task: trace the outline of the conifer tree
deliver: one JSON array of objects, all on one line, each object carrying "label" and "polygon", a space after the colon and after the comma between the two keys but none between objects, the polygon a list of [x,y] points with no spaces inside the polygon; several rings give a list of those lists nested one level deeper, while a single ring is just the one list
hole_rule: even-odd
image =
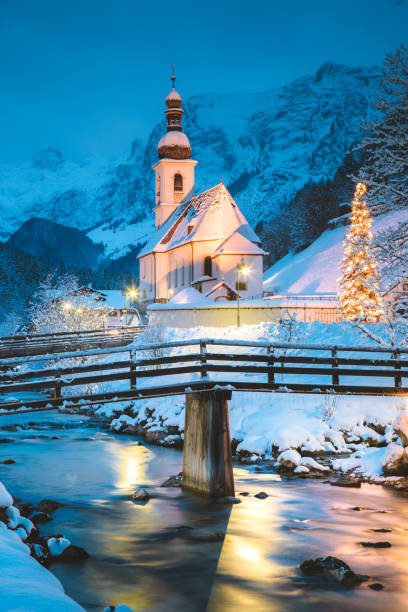
[{"label": "conifer tree", "polygon": [[344,242],[344,255],[341,265],[343,274],[339,281],[342,291],[339,295],[340,309],[345,319],[352,321],[366,321],[371,322],[378,321],[382,312],[379,290],[379,280],[377,272],[377,263],[371,246],[372,240],[371,227],[372,223],[371,216],[364,198],[366,193],[366,184],[358,183],[355,191],[352,209],[351,224],[347,232]]},{"label": "conifer tree", "polygon": [[407,154],[408,142],[408,48],[402,45],[394,52],[386,57],[382,74],[380,95],[372,104],[376,116],[369,124],[363,124],[365,135],[361,144],[357,149],[363,150],[365,159],[360,171],[358,180],[364,182],[369,188],[368,200],[370,205],[379,208],[380,212],[397,208],[405,208],[408,204],[408,158]]}]

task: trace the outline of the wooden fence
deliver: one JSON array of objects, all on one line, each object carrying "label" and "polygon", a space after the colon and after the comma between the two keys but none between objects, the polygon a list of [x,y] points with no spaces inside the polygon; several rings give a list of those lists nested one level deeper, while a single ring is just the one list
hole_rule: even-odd
[{"label": "wooden fence", "polygon": [[[140,345],[134,344],[129,348],[108,348],[36,355],[20,359],[10,357],[0,360],[0,408],[9,410],[23,408],[56,408],[65,402],[74,405],[89,404],[181,394],[190,392],[222,389],[261,392],[372,395],[408,395],[408,351],[391,348],[278,344],[259,342],[196,339],[188,341]],[[105,383],[120,383],[127,380],[126,389],[99,391],[98,386]],[[27,399],[30,393],[44,393],[44,398]],[[24,399],[4,397],[24,392]],[[64,397],[64,391],[70,388],[70,395]]]}]

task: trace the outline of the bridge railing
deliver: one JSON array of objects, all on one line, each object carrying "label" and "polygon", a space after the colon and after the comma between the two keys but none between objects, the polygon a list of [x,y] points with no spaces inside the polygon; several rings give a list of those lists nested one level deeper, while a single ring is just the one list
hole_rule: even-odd
[{"label": "bridge railing", "polygon": [[34,334],[22,336],[16,336],[0,337],[0,359],[4,358],[34,355],[39,355],[49,352],[55,353],[67,351],[71,349],[78,348],[86,349],[95,346],[101,348],[105,346],[121,346],[131,342],[147,328],[143,326],[135,327],[116,327],[91,330],[87,330],[63,332],[57,332],[50,334]]},{"label": "bridge railing", "polygon": [[[334,393],[391,395],[408,394],[408,389],[404,384],[408,376],[408,350],[389,347],[360,347],[238,341],[201,339],[152,344],[133,344],[128,348],[109,348],[32,356],[24,359],[0,359],[0,396],[18,393],[40,392],[47,396],[42,400],[33,400],[28,403],[59,405],[64,401],[111,401],[115,398],[133,399],[183,393],[193,390],[226,387],[237,390],[312,393]],[[4,398],[0,408],[16,408],[16,402]],[[99,385],[113,382],[116,388],[101,392]],[[67,388],[71,389],[69,396],[62,392]],[[123,389],[123,382],[127,382],[127,388]],[[42,367],[48,362],[52,363],[46,367]]]}]

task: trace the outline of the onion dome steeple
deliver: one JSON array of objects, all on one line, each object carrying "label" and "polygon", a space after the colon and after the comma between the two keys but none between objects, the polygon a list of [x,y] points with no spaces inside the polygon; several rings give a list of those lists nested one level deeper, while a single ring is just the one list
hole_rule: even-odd
[{"label": "onion dome steeple", "polygon": [[167,132],[160,140],[158,146],[158,154],[160,159],[166,158],[175,159],[189,159],[191,156],[191,147],[188,138],[182,131],[182,115],[184,112],[181,107],[182,101],[180,94],[174,89],[175,82],[174,65],[173,68],[173,73],[171,77],[172,81],[172,89],[166,98],[167,111],[165,111],[167,119]]}]

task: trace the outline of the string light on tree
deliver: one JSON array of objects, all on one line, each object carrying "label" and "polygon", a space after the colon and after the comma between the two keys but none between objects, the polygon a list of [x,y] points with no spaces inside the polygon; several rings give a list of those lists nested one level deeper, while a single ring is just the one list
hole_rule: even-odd
[{"label": "string light on tree", "polygon": [[342,275],[339,281],[342,291],[339,295],[340,309],[345,319],[353,321],[360,320],[371,322],[378,321],[382,313],[381,298],[379,294],[379,279],[377,269],[377,263],[372,248],[372,235],[371,231],[372,219],[365,200],[366,185],[362,183],[357,183],[352,206],[351,223],[344,241],[344,255],[341,265]]}]

